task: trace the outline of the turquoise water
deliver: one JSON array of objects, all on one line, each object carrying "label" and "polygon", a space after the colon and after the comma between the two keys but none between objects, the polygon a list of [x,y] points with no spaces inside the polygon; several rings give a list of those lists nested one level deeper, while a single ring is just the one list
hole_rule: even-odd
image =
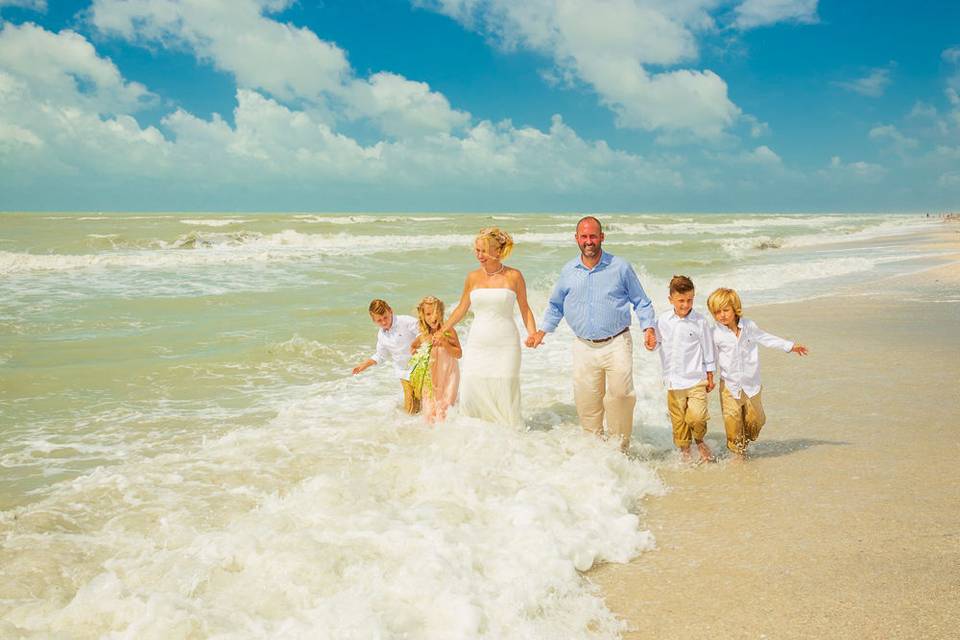
[{"label": "turquoise water", "polygon": [[[5,587],[0,589],[1,632],[91,638],[113,633],[139,637],[300,637],[322,628],[333,637],[502,637],[505,629],[529,631],[513,637],[611,637],[618,625],[575,572],[601,560],[624,561],[653,543],[635,514],[639,499],[663,489],[642,456],[664,423],[656,359],[637,352],[638,407],[633,459],[628,460],[578,433],[568,385],[570,333],[563,326],[540,351],[523,353],[522,389],[528,434],[456,420],[434,431],[397,412],[397,386],[386,366],[352,378],[348,370],[371,354],[376,334],[365,310],[370,298],[383,297],[405,314],[427,293],[455,304],[466,272],[475,266],[471,248],[477,229],[496,224],[512,233],[517,246],[508,263],[524,272],[538,320],[560,266],[575,255],[572,215],[0,214],[0,530]],[[932,225],[920,216],[686,215],[603,215],[607,250],[631,261],[659,309],[666,305],[666,282],[677,272],[697,282],[699,308],[709,291],[721,284],[739,289],[746,305],[809,298],[863,278],[916,268],[932,257],[896,243],[896,237]],[[575,490],[584,476],[596,479],[588,490]]]}]

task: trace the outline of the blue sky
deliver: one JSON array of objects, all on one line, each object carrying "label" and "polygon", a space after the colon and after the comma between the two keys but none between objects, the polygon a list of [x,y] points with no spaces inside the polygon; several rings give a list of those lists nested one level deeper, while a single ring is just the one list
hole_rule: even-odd
[{"label": "blue sky", "polygon": [[387,211],[937,211],[960,209],[960,2],[915,3],[838,0],[334,0],[315,2],[284,0],[0,0],[0,210]]}]

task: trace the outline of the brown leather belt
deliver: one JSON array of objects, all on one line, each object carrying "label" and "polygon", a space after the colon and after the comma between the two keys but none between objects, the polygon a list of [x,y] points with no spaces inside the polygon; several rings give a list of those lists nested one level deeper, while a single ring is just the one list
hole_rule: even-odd
[{"label": "brown leather belt", "polygon": [[595,344],[604,343],[609,341],[629,331],[629,326],[621,331],[611,336],[605,338],[597,339],[585,339],[588,341]]}]

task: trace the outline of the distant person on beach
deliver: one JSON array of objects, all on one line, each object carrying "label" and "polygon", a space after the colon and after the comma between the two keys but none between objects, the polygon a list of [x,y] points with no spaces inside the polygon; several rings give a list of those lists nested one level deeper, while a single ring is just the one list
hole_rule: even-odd
[{"label": "distant person on beach", "polygon": [[720,399],[728,448],[737,462],[745,459],[748,443],[756,440],[766,420],[761,400],[761,386],[759,366],[759,345],[796,353],[802,356],[809,352],[805,346],[778,337],[763,331],[752,321],[742,317],[742,303],[736,291],[728,288],[719,288],[708,296],[707,304],[717,323],[712,332],[717,354],[717,367],[720,378]]},{"label": "distant person on beach", "polygon": [[427,423],[431,424],[445,420],[448,408],[456,402],[460,378],[458,361],[463,353],[457,332],[453,329],[440,333],[444,317],[444,303],[434,296],[425,296],[417,306],[419,334],[410,347],[413,354],[411,359],[410,382],[416,396],[421,402],[421,411]]},{"label": "distant person on beach", "polygon": [[502,263],[512,252],[513,240],[509,234],[495,227],[481,229],[475,239],[474,252],[480,267],[468,273],[459,304],[435,336],[437,340],[459,322],[472,307],[474,319],[468,335],[464,351],[459,410],[461,415],[512,426],[522,426],[519,383],[520,339],[513,313],[517,306],[528,333],[528,341],[537,331],[535,319],[528,303],[525,281],[521,272]]},{"label": "distant person on beach", "polygon": [[604,238],[600,221],[596,217],[588,216],[581,219],[576,226],[575,238],[581,254],[564,265],[547,307],[541,329],[527,341],[527,346],[538,347],[546,333],[553,332],[564,317],[578,339],[573,344],[573,375],[575,404],[582,427],[589,432],[617,440],[623,451],[628,448],[633,424],[633,412],[636,401],[633,378],[633,343],[629,330],[631,322],[630,311],[634,309],[644,334],[644,344],[649,351],[656,347],[654,310],[631,264],[602,250]]},{"label": "distant person on beach", "polygon": [[352,375],[358,375],[368,368],[389,359],[393,361],[394,371],[402,385],[404,401],[404,410],[409,414],[417,414],[420,409],[420,402],[415,396],[409,378],[410,347],[418,334],[418,321],[411,316],[395,314],[387,302],[375,298],[370,304],[368,310],[372,321],[379,327],[375,352],[370,358],[353,368]]},{"label": "distant person on beach", "polygon": [[712,331],[706,318],[693,308],[695,289],[691,278],[676,274],[669,283],[669,300],[673,310],[657,318],[657,335],[663,380],[667,390],[667,408],[671,419],[674,444],[680,449],[682,461],[687,462],[691,459],[690,449],[691,439],[695,442],[702,462],[713,461],[713,453],[704,441],[708,418],[707,394],[714,388],[715,352]]}]

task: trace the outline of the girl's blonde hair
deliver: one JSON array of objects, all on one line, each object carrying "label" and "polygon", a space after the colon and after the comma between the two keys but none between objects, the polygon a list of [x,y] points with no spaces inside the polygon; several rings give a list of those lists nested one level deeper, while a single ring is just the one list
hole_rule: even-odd
[{"label": "girl's blonde hair", "polygon": [[710,294],[707,300],[707,304],[708,308],[714,316],[721,310],[726,307],[731,306],[738,320],[742,315],[742,305],[740,297],[735,290],[728,288],[718,288]]},{"label": "girl's blonde hair", "polygon": [[425,315],[427,307],[435,306],[439,313],[439,320],[441,327],[444,319],[444,305],[441,300],[433,296],[426,296],[420,300],[417,306],[417,314],[419,327],[421,334],[429,335],[433,330],[428,326]]},{"label": "girl's blonde hair", "polygon": [[476,241],[482,241],[486,247],[491,248],[496,247],[498,258],[502,260],[506,259],[512,251],[513,245],[512,237],[506,232],[496,227],[488,227],[481,230],[476,237]]}]

